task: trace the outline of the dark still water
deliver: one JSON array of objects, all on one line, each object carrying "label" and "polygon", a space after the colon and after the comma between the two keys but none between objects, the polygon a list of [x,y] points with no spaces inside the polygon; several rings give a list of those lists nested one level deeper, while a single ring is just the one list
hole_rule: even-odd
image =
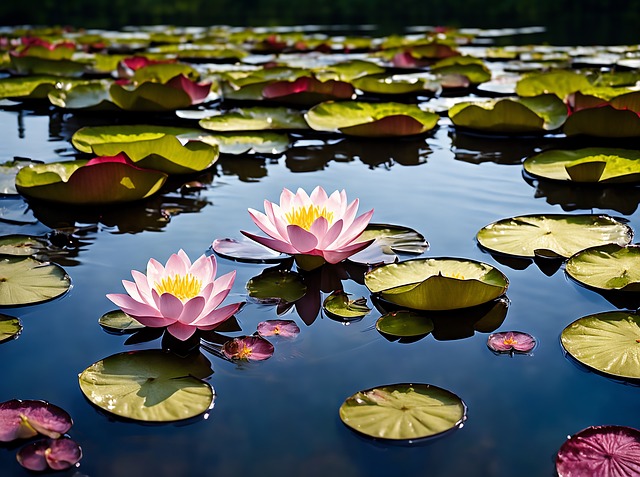
[{"label": "dark still water", "polygon": [[[565,357],[558,339],[563,328],[581,316],[617,309],[599,295],[570,283],[561,269],[549,276],[534,264],[522,269],[509,268],[479,249],[473,237],[482,226],[501,218],[530,213],[596,212],[626,217],[635,230],[640,228],[636,201],[630,196],[604,204],[595,194],[559,189],[537,188],[523,179],[520,161],[537,150],[561,143],[559,139],[488,140],[456,134],[444,119],[432,136],[409,140],[367,141],[348,139],[300,139],[283,156],[223,156],[208,175],[202,176],[206,189],[185,196],[177,189],[143,203],[81,213],[54,206],[29,205],[17,196],[1,199],[0,233],[43,234],[57,227],[73,231],[81,243],[71,254],[58,259],[72,278],[74,286],[66,296],[45,304],[2,310],[23,320],[24,329],[19,339],[0,345],[0,402],[14,398],[47,400],[69,411],[75,422],[69,434],[83,447],[84,457],[79,467],[58,475],[98,477],[177,476],[336,476],[371,477],[401,475],[456,476],[553,476],[555,454],[567,437],[590,425],[617,424],[640,428],[639,389],[584,371]],[[163,262],[182,247],[193,259],[206,252],[214,238],[240,237],[240,230],[255,230],[246,208],[262,209],[263,199],[277,201],[282,188],[312,190],[317,184],[330,191],[345,188],[350,199],[360,198],[362,211],[375,209],[373,222],[406,225],[423,233],[431,245],[425,256],[471,258],[497,266],[509,277],[510,308],[499,330],[520,330],[534,335],[539,343],[531,356],[496,356],[486,348],[487,332],[455,329],[408,344],[389,342],[375,330],[376,310],[362,320],[345,325],[321,314],[304,322],[294,310],[282,317],[296,321],[302,330],[296,340],[275,340],[275,356],[263,362],[238,365],[204,352],[215,371],[209,380],[216,392],[215,408],[204,418],[186,424],[146,425],[116,420],[94,409],[79,390],[77,375],[95,361],[126,350],[160,348],[160,340],[127,346],[124,337],[104,333],[96,320],[114,307],[104,294],[123,292],[121,279],[130,279],[130,269],[143,270],[151,256]],[[399,382],[429,383],[455,392],[468,405],[468,418],[462,429],[422,445],[392,446],[359,437],[342,424],[337,412],[344,399],[359,390]],[[16,111],[8,107],[0,112],[0,161],[19,156],[48,162],[76,157],[68,138],[83,124],[100,124],[100,118],[49,111]],[[237,269],[237,278],[228,303],[247,299],[246,282],[267,267],[218,259],[220,274]],[[251,302],[236,316],[244,334],[251,334],[260,321],[277,318],[275,308]],[[0,448],[0,474],[4,477],[27,475],[15,461],[15,447]],[[354,297],[369,296],[365,287],[351,280],[342,284]]]}]

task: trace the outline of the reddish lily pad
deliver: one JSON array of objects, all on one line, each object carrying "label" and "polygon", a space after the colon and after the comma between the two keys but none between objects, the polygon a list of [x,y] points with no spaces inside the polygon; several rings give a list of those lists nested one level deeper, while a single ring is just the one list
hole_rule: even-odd
[{"label": "reddish lily pad", "polygon": [[519,353],[526,354],[533,350],[536,345],[536,339],[528,333],[513,331],[494,333],[489,336],[487,340],[487,346],[496,353]]},{"label": "reddish lily pad", "polygon": [[270,358],[274,352],[274,346],[267,340],[259,336],[241,336],[226,342],[223,346],[222,351],[225,356],[230,359],[235,360],[262,361]]},{"label": "reddish lily pad", "polygon": [[44,439],[33,442],[20,449],[16,456],[19,463],[25,468],[32,471],[59,470],[63,470],[68,469],[76,465],[82,459],[82,452],[81,448],[76,442],[69,438],[64,437],[59,439]]},{"label": "reddish lily pad", "polygon": [[292,81],[277,81],[269,84],[262,89],[262,96],[267,99],[303,106],[311,106],[329,100],[341,100],[352,99],[355,95],[355,88],[349,83],[333,80],[321,81],[312,76],[304,76]]},{"label": "reddish lily pad", "polygon": [[258,323],[257,330],[258,334],[263,337],[276,336],[280,336],[288,338],[294,338],[300,333],[300,329],[294,321],[290,320],[269,320]]},{"label": "reddish lily pad", "polygon": [[561,447],[556,458],[556,470],[559,477],[627,477],[640,474],[640,430],[624,426],[606,425],[608,426],[594,426],[586,428],[570,437]]},{"label": "reddish lily pad", "polygon": [[20,400],[14,399],[0,404],[0,442],[8,442],[18,439],[30,438],[40,434],[56,439],[65,433],[71,428],[73,421],[67,412],[57,406],[44,401],[36,400]]}]

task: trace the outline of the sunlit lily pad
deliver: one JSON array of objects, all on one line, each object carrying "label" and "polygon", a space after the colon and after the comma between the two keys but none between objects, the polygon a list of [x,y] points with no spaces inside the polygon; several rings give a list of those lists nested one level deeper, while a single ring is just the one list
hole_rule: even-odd
[{"label": "sunlit lily pad", "polygon": [[347,398],[340,408],[339,412],[342,422],[355,431],[373,438],[400,441],[412,441],[437,436],[454,429],[461,427],[466,418],[466,405],[459,397],[447,390],[428,384],[394,384],[361,391]]},{"label": "sunlit lily pad", "polygon": [[359,241],[375,240],[370,246],[359,252],[349,257],[350,261],[371,265],[383,263],[391,263],[397,261],[399,254],[417,255],[421,254],[429,248],[429,244],[423,235],[416,231],[410,228],[402,226],[387,224],[380,224],[370,223],[360,237]]},{"label": "sunlit lily pad", "polygon": [[450,310],[471,307],[488,302],[504,294],[508,286],[508,281],[505,275],[497,269],[487,264],[470,260],[450,258],[432,258],[428,259],[418,259],[397,263],[383,265],[365,274],[365,284],[372,293],[379,293],[382,298],[400,306],[421,310]]},{"label": "sunlit lily pad", "polygon": [[269,132],[258,131],[254,132],[243,133],[239,132],[227,133],[222,132],[213,134],[201,134],[203,133],[181,135],[180,138],[196,138],[202,141],[212,144],[217,144],[221,153],[233,155],[250,154],[270,154],[274,155],[282,153],[289,148],[291,141],[287,134]]},{"label": "sunlit lily pad", "polygon": [[59,407],[45,401],[35,400],[20,400],[14,399],[0,404],[0,442],[8,442],[18,439],[30,438],[40,434],[53,438],[58,438],[69,430],[73,423],[69,414]]},{"label": "sunlit lily pad", "polygon": [[271,269],[267,269],[257,276],[250,279],[247,284],[247,289],[250,297],[255,299],[263,303],[278,303],[282,301],[289,303],[293,303],[305,295],[307,288],[299,274],[287,270]]},{"label": "sunlit lily pad", "polygon": [[553,71],[531,73],[522,78],[516,85],[516,93],[520,96],[527,97],[550,93],[554,94],[563,100],[570,94],[579,91],[588,90],[594,88],[585,75],[569,70],[551,70]]},{"label": "sunlit lily pad", "polygon": [[613,377],[628,379],[640,379],[640,317],[635,313],[624,311],[614,311],[585,316],[573,322],[562,331],[561,340],[564,349],[575,359],[586,366]]},{"label": "sunlit lily pad", "polygon": [[432,95],[441,90],[441,85],[434,75],[427,76],[423,75],[395,74],[391,75],[385,74],[378,74],[361,77],[352,81],[353,86],[367,93],[386,95],[399,95],[423,93]]},{"label": "sunlit lily pad", "polygon": [[432,66],[430,70],[433,74],[442,75],[462,75],[468,78],[472,84],[478,84],[483,83],[491,79],[491,72],[487,67],[482,60],[471,56],[463,56],[459,55],[446,58],[439,61]]},{"label": "sunlit lily pad", "polygon": [[79,376],[80,388],[89,401],[105,411],[124,418],[148,422],[169,422],[187,419],[203,414],[213,406],[214,394],[212,387],[203,380],[212,374],[210,363],[202,354],[192,355],[182,358],[170,353],[157,350],[142,350],[112,355],[95,363],[83,371]]},{"label": "sunlit lily pad", "polygon": [[323,310],[329,315],[338,319],[347,321],[360,319],[367,315],[372,310],[367,306],[367,302],[366,298],[360,298],[353,300],[349,300],[349,295],[342,291],[335,291],[326,297],[323,303]]},{"label": "sunlit lily pad", "polygon": [[23,99],[46,99],[49,92],[55,89],[57,84],[61,79],[53,76],[29,76],[27,77],[12,77],[0,79],[0,98]]},{"label": "sunlit lily pad", "polygon": [[569,437],[561,447],[556,458],[556,470],[559,477],[627,477],[640,474],[640,431],[634,428],[622,426],[607,425],[589,427]]},{"label": "sunlit lily pad", "polygon": [[71,285],[71,280],[62,268],[52,263],[39,261],[29,257],[2,257],[0,261],[0,306],[14,306],[35,304],[53,299],[67,292]]},{"label": "sunlit lily pad", "polygon": [[476,238],[481,246],[489,251],[510,256],[533,258],[542,253],[548,256],[550,253],[562,257],[567,258],[579,251],[593,246],[613,243],[624,245],[632,241],[633,231],[629,226],[605,215],[572,215],[551,214],[547,215],[532,215],[503,219],[483,227],[477,234]]},{"label": "sunlit lily pad", "polygon": [[413,337],[424,336],[430,333],[434,328],[433,320],[421,314],[410,311],[399,310],[401,311],[391,312],[381,316],[376,323],[376,329],[381,333],[394,337],[404,338]]},{"label": "sunlit lily pad", "polygon": [[150,196],[157,192],[167,179],[167,174],[154,170],[137,167],[124,154],[112,157],[102,157],[89,160],[73,161],[42,164],[35,164],[22,168],[16,176],[16,187],[21,194],[32,198],[58,202],[88,205],[124,202],[139,200]]},{"label": "sunlit lily pad", "polygon": [[104,314],[99,318],[98,323],[107,331],[115,333],[131,333],[146,327],[132,317],[120,310],[114,310]]},{"label": "sunlit lily pad", "polygon": [[233,110],[219,115],[200,120],[198,124],[205,129],[213,131],[251,131],[274,130],[304,130],[309,128],[300,111],[288,108],[280,107],[254,107]]},{"label": "sunlit lily pad", "polygon": [[308,111],[305,117],[312,129],[320,131],[341,132],[348,135],[371,137],[382,137],[405,136],[421,134],[434,128],[437,123],[439,116],[434,113],[423,111],[415,105],[410,105],[398,103],[371,103],[355,101],[348,101],[336,102],[328,101],[315,106]]},{"label": "sunlit lily pad", "polygon": [[22,330],[22,324],[19,318],[2,314],[0,314],[0,343],[14,339],[18,337]]},{"label": "sunlit lily pad", "polygon": [[451,107],[448,114],[455,126],[462,127],[482,132],[504,134],[542,134],[560,128],[567,118],[567,107],[557,96],[547,94],[528,98],[504,98],[480,102],[458,103]]},{"label": "sunlit lily pad", "polygon": [[18,193],[15,187],[15,178],[20,169],[28,165],[33,163],[32,161],[18,158],[14,158],[12,161],[8,161],[0,164],[0,196],[5,195],[17,195]]},{"label": "sunlit lily pad", "polygon": [[63,109],[76,110],[117,110],[117,107],[112,103],[109,91],[111,81],[99,80],[90,83],[74,85],[69,89],[58,89],[51,91],[48,95],[48,99],[53,105]]},{"label": "sunlit lily pad", "polygon": [[82,457],[82,451],[80,447],[76,442],[69,438],[65,437],[57,439],[43,439],[30,443],[19,450],[16,456],[18,461],[23,467],[32,471],[59,470],[69,469],[78,463]]},{"label": "sunlit lily pad", "polygon": [[175,135],[167,135],[154,139],[136,141],[114,142],[107,142],[91,146],[95,155],[102,156],[112,156],[124,152],[139,168],[152,169],[170,174],[189,174],[202,171],[213,165],[218,158],[219,154],[218,146],[197,140],[189,140],[182,143]]},{"label": "sunlit lily pad", "polygon": [[568,275],[579,283],[588,287],[600,290],[613,290],[627,292],[640,292],[640,246],[635,245],[623,246],[615,244],[593,247],[581,251],[570,257],[566,264],[565,270]]},{"label": "sunlit lily pad", "polygon": [[25,256],[31,256],[46,250],[46,243],[42,238],[23,235],[9,235],[5,236],[0,236],[0,254],[6,255]]},{"label": "sunlit lily pad", "polygon": [[562,130],[568,136],[575,136],[582,135],[598,137],[617,138],[634,138],[640,136],[640,117],[636,112],[626,109],[619,109],[607,104],[602,106],[589,108],[580,110],[573,113],[567,118]]},{"label": "sunlit lily pad", "polygon": [[632,150],[608,148],[585,148],[577,150],[549,150],[526,159],[523,164],[525,171],[535,177],[554,180],[590,183],[640,183],[640,151]]}]

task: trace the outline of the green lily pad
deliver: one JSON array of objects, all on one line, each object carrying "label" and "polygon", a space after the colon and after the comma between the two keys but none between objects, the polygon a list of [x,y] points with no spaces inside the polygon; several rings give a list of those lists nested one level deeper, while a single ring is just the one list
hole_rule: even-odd
[{"label": "green lily pad", "polygon": [[376,328],[380,333],[395,337],[404,338],[423,336],[427,335],[434,330],[434,324],[431,319],[421,314],[410,311],[400,310],[401,311],[391,312],[381,316],[376,323]]},{"label": "green lily pad", "polygon": [[135,71],[132,78],[133,82],[140,84],[146,82],[164,83],[181,74],[195,81],[199,77],[198,73],[190,64],[173,62],[174,63],[164,63],[150,64],[136,70]]},{"label": "green lily pad", "polygon": [[323,308],[326,313],[332,317],[347,321],[360,319],[369,314],[371,310],[367,305],[366,298],[359,298],[355,300],[350,300],[348,294],[340,290],[333,292],[324,299]]},{"label": "green lily pad", "polygon": [[584,135],[597,137],[626,138],[636,137],[640,136],[640,117],[634,111],[623,109],[617,109],[610,105],[590,108],[577,111],[571,114],[567,119],[563,127],[563,132],[568,136]]},{"label": "green lily pad", "polygon": [[69,59],[58,59],[42,58],[34,56],[21,56],[11,55],[10,58],[12,66],[17,73],[27,75],[46,75],[64,77],[80,77],[88,70],[89,64]]},{"label": "green lily pad", "polygon": [[263,303],[281,303],[279,302],[293,303],[305,295],[307,288],[299,274],[287,270],[271,269],[267,269],[257,276],[250,279],[246,286],[249,296]]},{"label": "green lily pad", "polygon": [[554,94],[563,100],[570,94],[579,91],[585,91],[594,88],[585,75],[568,70],[551,70],[553,71],[531,73],[519,80],[516,86],[516,93],[520,96],[527,97],[550,93]]},{"label": "green lily pad", "polygon": [[437,123],[439,116],[434,113],[424,111],[415,105],[410,105],[398,103],[372,103],[353,101],[344,101],[338,102],[328,101],[315,106],[308,111],[305,117],[312,129],[319,131],[341,132],[348,135],[371,137],[384,137],[403,136],[421,134],[434,128]]},{"label": "green lily pad", "polygon": [[18,337],[21,332],[23,328],[22,324],[19,318],[2,314],[0,314],[0,343],[14,339]]},{"label": "green lily pad", "polygon": [[567,109],[564,103],[555,95],[546,94],[538,96],[523,98],[508,98],[496,99],[480,102],[464,102],[453,105],[449,110],[449,116],[455,126],[462,127],[489,133],[512,134],[542,134],[560,128],[567,118]]},{"label": "green lily pad", "polygon": [[201,129],[180,127],[136,124],[137,125],[116,125],[92,127],[84,127],[75,132],[71,139],[73,146],[81,152],[92,153],[95,146],[103,144],[114,143],[137,142],[141,141],[159,139],[167,135],[200,134],[204,133]]},{"label": "green lily pad", "polygon": [[363,60],[349,60],[351,61],[342,62],[322,67],[313,71],[315,75],[318,79],[325,81],[330,79],[351,82],[355,86],[354,81],[365,76],[384,73],[384,68],[372,62]]},{"label": "green lily pad", "polygon": [[120,310],[114,310],[104,314],[99,318],[98,323],[107,331],[114,333],[131,333],[146,327],[132,317]]},{"label": "green lily pad", "polygon": [[94,82],[72,86],[70,89],[58,89],[51,91],[48,95],[48,99],[53,105],[63,109],[76,110],[116,110],[117,108],[111,100],[109,89],[112,82],[105,80],[100,80]]},{"label": "green lily pad", "polygon": [[108,142],[92,145],[93,152],[98,156],[113,156],[123,151],[137,166],[148,169],[152,169],[170,174],[189,174],[202,171],[212,166],[219,157],[218,145],[196,140],[187,140],[184,145],[176,136],[166,135],[155,139],[147,139],[138,141]]},{"label": "green lily pad", "polygon": [[16,187],[19,192],[28,197],[56,202],[89,205],[125,202],[139,200],[150,196],[157,192],[167,179],[166,173],[148,169],[143,169],[122,161],[102,161],[109,158],[99,158],[91,161],[72,161],[32,165],[22,168],[16,176]]},{"label": "green lily pad", "polygon": [[398,260],[398,254],[402,254],[417,255],[421,254],[429,248],[429,244],[423,235],[416,231],[410,228],[402,226],[387,224],[376,224],[370,223],[359,238],[359,242],[374,239],[373,243],[363,250],[349,257],[350,261],[371,265],[383,263],[391,263]]},{"label": "green lily pad", "polygon": [[20,169],[30,164],[34,163],[33,161],[19,158],[15,158],[11,161],[8,161],[0,164],[0,195],[19,195],[15,187],[15,178]]},{"label": "green lily pad", "polygon": [[112,84],[109,89],[112,102],[120,108],[126,111],[141,111],[152,112],[175,111],[175,110],[188,107],[192,105],[192,99],[187,92],[164,84],[152,82],[144,82],[136,87],[124,86],[117,84]]},{"label": "green lily pad", "polygon": [[584,365],[612,377],[626,379],[640,379],[640,318],[637,314],[625,311],[614,311],[585,316],[573,322],[562,331],[561,338],[562,346],[571,356]]},{"label": "green lily pad", "polygon": [[367,93],[386,95],[397,95],[423,93],[429,93],[434,94],[440,90],[441,86],[435,77],[431,75],[427,77],[423,74],[377,74],[361,77],[352,81],[353,86]]},{"label": "green lily pad", "polygon": [[372,293],[379,293],[382,298],[397,305],[419,310],[449,310],[472,307],[492,300],[504,294],[508,286],[507,277],[497,269],[485,263],[464,259],[446,258],[413,259],[399,263],[387,264],[372,270],[365,274],[365,284]]},{"label": "green lily pad", "polygon": [[554,180],[595,183],[635,183],[640,182],[640,151],[632,150],[608,148],[586,148],[577,150],[549,150],[528,158],[523,163],[524,171],[535,177]]},{"label": "green lily pad", "polygon": [[570,257],[566,264],[565,270],[568,275],[582,285],[599,290],[616,290],[628,292],[640,292],[640,246],[622,246],[615,244],[593,247],[581,251]]},{"label": "green lily pad", "polygon": [[304,130],[309,128],[300,111],[283,107],[253,107],[233,110],[220,115],[200,120],[199,125],[205,129],[215,131],[251,131],[274,130]]},{"label": "green lily pad", "polygon": [[143,350],[116,354],[99,361],[90,366],[79,375],[79,384],[83,393],[91,403],[105,411],[124,418],[147,422],[172,422],[191,418],[202,414],[213,407],[214,393],[212,387],[203,380],[212,374],[210,363],[202,354],[192,355],[182,358],[170,353],[157,350]]},{"label": "green lily pad", "polygon": [[489,251],[510,256],[529,258],[534,258],[539,254],[548,251],[557,256],[567,258],[579,251],[590,247],[612,243],[626,245],[632,240],[633,232],[629,226],[605,215],[583,215],[549,214],[547,215],[532,215],[509,218],[500,220],[484,227],[477,233],[476,238],[481,246]]},{"label": "green lily pad", "polygon": [[291,140],[287,134],[276,133],[257,131],[259,132],[239,133],[224,133],[224,132],[213,134],[193,133],[181,135],[180,139],[194,138],[210,144],[214,144],[218,145],[220,152],[224,154],[236,155],[247,154],[271,154],[275,155],[280,154],[287,150],[291,144]]},{"label": "green lily pad", "polygon": [[31,256],[46,250],[46,243],[42,238],[23,235],[12,235],[0,236],[0,254],[4,255],[25,256]]},{"label": "green lily pad", "polygon": [[0,98],[23,99],[46,99],[48,94],[56,88],[56,84],[60,82],[60,78],[52,76],[30,76],[26,77],[9,77],[0,79]]},{"label": "green lily pad", "polygon": [[466,418],[466,405],[459,397],[447,390],[428,384],[394,384],[361,391],[347,398],[340,408],[339,412],[342,422],[355,431],[373,438],[400,441],[412,441],[437,436],[454,429],[461,427]]},{"label": "green lily pad", "polygon": [[29,305],[44,302],[60,296],[67,292],[71,286],[71,279],[62,268],[55,264],[47,262],[42,262],[29,257],[1,257],[0,262],[0,306],[10,306]]},{"label": "green lily pad", "polygon": [[462,75],[468,78],[471,83],[476,85],[490,80],[492,75],[490,70],[486,67],[483,61],[478,58],[467,56],[454,56],[440,60],[430,68],[431,73],[438,75]]}]

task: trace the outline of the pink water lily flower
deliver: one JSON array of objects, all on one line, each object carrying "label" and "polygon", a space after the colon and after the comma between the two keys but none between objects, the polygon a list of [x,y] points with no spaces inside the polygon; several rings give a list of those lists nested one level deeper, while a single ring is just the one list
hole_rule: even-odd
[{"label": "pink water lily flower", "polygon": [[310,195],[300,188],[295,194],[285,188],[281,193],[279,205],[265,200],[264,205],[266,214],[249,208],[249,212],[255,224],[270,237],[261,237],[248,232],[242,231],[244,235],[271,249],[296,256],[313,256],[333,264],[340,262],[371,244],[373,240],[357,241],[368,224],[373,214],[373,209],[357,217],[358,199],[348,203],[345,190],[335,191],[329,197],[322,187],[317,186]]},{"label": "pink water lily flower", "polygon": [[236,313],[244,303],[236,303],[217,308],[230,292],[236,275],[235,270],[216,279],[217,264],[214,256],[201,256],[192,264],[186,253],[181,249],[177,254],[173,254],[164,266],[154,259],[149,259],[146,275],[135,270],[131,272],[135,282],[124,280],[122,282],[128,294],[108,294],[107,298],[117,305],[124,312],[148,327],[167,327],[167,331],[179,340],[188,340],[197,330],[212,330]]}]

